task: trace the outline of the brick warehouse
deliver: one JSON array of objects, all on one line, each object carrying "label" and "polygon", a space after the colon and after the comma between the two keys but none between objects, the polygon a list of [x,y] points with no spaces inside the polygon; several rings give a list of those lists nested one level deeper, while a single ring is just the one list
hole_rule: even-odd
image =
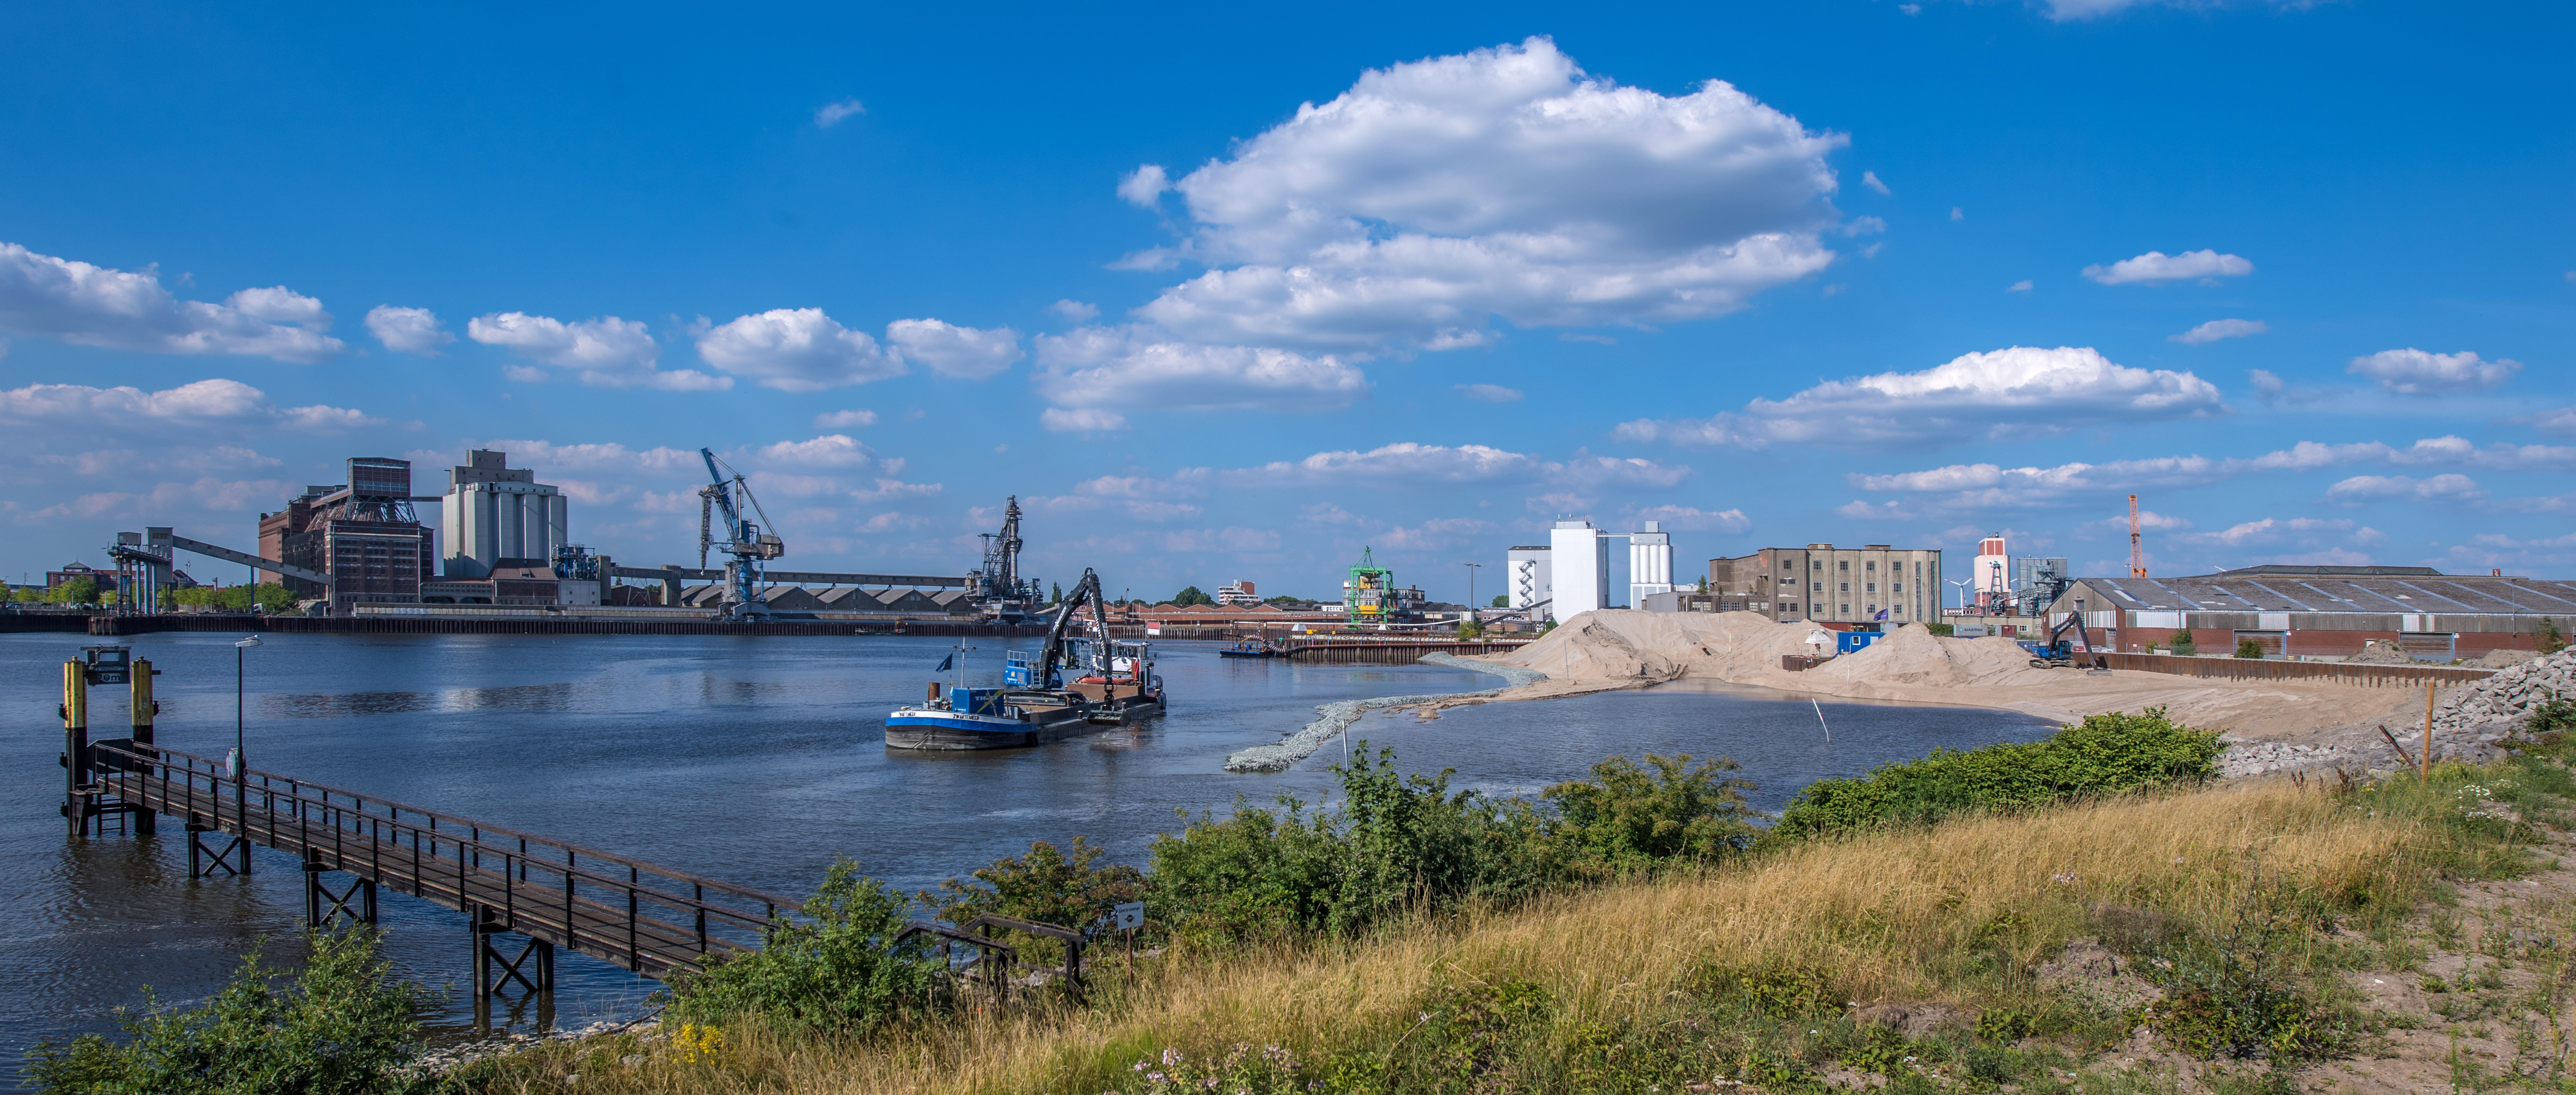
[{"label": "brick warehouse", "polygon": [[2170,578],[2078,578],[2049,608],[2048,621],[2058,623],[2082,600],[2089,640],[2123,652],[2142,652],[2150,643],[2163,650],[2186,628],[2203,654],[2231,653],[2241,640],[2253,639],[2271,656],[2350,656],[2373,640],[2395,642],[2419,659],[2437,661],[2477,657],[2493,649],[2533,649],[2542,619],[2552,620],[2561,632],[2576,630],[2576,582],[2504,576],[2451,576],[2429,567],[2266,565],[2206,575]]}]

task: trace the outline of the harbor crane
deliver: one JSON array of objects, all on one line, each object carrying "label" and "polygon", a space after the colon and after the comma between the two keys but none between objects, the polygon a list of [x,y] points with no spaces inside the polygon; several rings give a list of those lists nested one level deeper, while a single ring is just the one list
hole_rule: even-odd
[{"label": "harbor crane", "polygon": [[[710,449],[700,449],[712,482],[698,491],[702,501],[700,569],[705,569],[711,549],[732,557],[725,565],[721,615],[730,618],[764,614],[767,606],[758,597],[765,585],[764,564],[785,554],[784,543],[776,534],[762,531],[769,521],[742,474],[722,465]],[[714,536],[714,515],[721,509],[725,524],[725,540],[717,541]],[[757,525],[742,514],[745,507],[761,518]]]}]

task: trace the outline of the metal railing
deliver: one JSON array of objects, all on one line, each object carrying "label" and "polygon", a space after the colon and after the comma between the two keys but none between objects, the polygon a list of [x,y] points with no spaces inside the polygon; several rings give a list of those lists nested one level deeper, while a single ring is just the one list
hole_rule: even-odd
[{"label": "metal railing", "polygon": [[309,867],[347,872],[451,908],[486,908],[500,927],[585,953],[649,976],[683,966],[712,951],[749,949],[799,901],[579,845],[253,768],[233,777],[218,761],[156,746],[112,743],[94,746],[99,786],[137,805],[304,857]]}]

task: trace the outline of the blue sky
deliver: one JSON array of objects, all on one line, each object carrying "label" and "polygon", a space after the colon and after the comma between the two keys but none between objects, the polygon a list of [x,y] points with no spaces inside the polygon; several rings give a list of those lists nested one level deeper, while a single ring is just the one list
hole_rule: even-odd
[{"label": "blue sky", "polygon": [[78,559],[145,522],[248,547],[256,516],[351,455],[411,455],[428,494],[467,447],[500,447],[571,492],[575,538],[634,564],[689,560],[701,445],[749,471],[798,567],[959,572],[1008,493],[1022,497],[1033,573],[1063,581],[1088,566],[1141,595],[1250,577],[1266,592],[1330,596],[1362,545],[1441,598],[1566,512],[1619,531],[1662,519],[1686,561],[1811,540],[1971,549],[1988,530],[2097,574],[2125,566],[2124,495],[2142,495],[2152,567],[2169,574],[2277,560],[2401,563],[2565,576],[2574,562],[2576,223],[2565,195],[2576,164],[2558,52],[2576,17],[2552,4],[1824,1],[1588,11],[1550,6],[936,10],[85,5],[0,11],[0,430],[8,577]]}]

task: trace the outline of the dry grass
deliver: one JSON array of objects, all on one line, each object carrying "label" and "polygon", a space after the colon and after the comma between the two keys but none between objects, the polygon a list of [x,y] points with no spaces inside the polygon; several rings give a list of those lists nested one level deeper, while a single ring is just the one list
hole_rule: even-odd
[{"label": "dry grass", "polygon": [[[2110,902],[2212,923],[2231,915],[2254,883],[2251,868],[2306,889],[2345,893],[2404,884],[2415,824],[2369,814],[2319,791],[2268,783],[2138,799],[2019,816],[1960,820],[1929,829],[1807,845],[1735,870],[1569,895],[1508,911],[1415,925],[1351,946],[1180,964],[1093,1010],[940,1024],[864,1044],[784,1046],[750,1031],[731,1032],[719,1065],[677,1063],[651,1045],[561,1050],[496,1091],[557,1093],[560,1074],[580,1070],[582,1092],[1100,1092],[1124,1076],[1126,1063],[1165,1047],[1212,1055],[1237,1042],[1284,1044],[1312,1060],[1334,1050],[1386,1046],[1399,1037],[1426,996],[1444,984],[1509,977],[1540,983],[1559,1004],[1557,1022],[1625,1026],[1710,971],[1788,965],[1830,972],[1833,986],[1857,1000],[1944,1000],[1986,1006],[2007,989],[1961,972],[1978,928],[2012,912],[2026,965],[2080,931],[2087,904]],[[617,1055],[642,1052],[645,1062],[626,1068]]]}]

